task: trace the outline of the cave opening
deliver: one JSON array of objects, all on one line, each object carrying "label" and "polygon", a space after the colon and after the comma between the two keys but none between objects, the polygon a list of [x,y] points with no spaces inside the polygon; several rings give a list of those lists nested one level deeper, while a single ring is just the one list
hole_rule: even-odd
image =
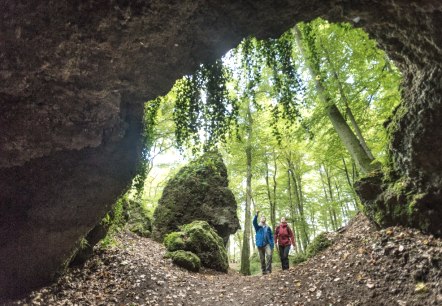
[{"label": "cave opening", "polygon": [[[168,94],[145,103],[145,157],[143,173],[134,180],[135,187],[124,196],[129,201],[139,202],[152,221],[156,239],[161,242],[166,232],[197,219],[204,219],[217,227],[213,213],[191,216],[198,209],[212,209],[216,204],[198,200],[180,203],[171,199],[161,199],[163,190],[175,177],[184,164],[214,150],[221,153],[228,172],[229,186],[239,204],[238,211],[242,232],[217,226],[223,239],[230,236],[229,249],[233,264],[238,262],[243,242],[249,240],[249,249],[253,248],[252,233],[243,229],[250,228],[250,216],[258,209],[267,216],[273,229],[277,226],[281,217],[285,216],[294,229],[299,243],[290,255],[297,256],[304,254],[311,241],[322,232],[336,231],[343,226],[357,213],[364,209],[354,188],[355,182],[368,173],[388,167],[390,162],[387,150],[388,133],[384,125],[400,102],[400,86],[402,76],[391,60],[363,30],[354,28],[349,23],[330,23],[320,18],[307,23],[301,23],[283,34],[277,39],[261,40],[251,37],[243,40],[237,48],[231,50],[213,65],[201,65],[195,74],[179,79]],[[180,215],[180,220],[173,220],[168,216]],[[238,217],[225,216],[233,223]],[[158,202],[167,209],[157,208]],[[176,199],[188,196],[176,194]],[[203,177],[200,184],[207,184]],[[140,227],[132,225],[138,232]]]},{"label": "cave opening", "polygon": [[165,94],[178,77],[194,72],[200,62],[212,63],[228,49],[238,44],[241,38],[252,35],[262,38],[275,37],[294,24],[294,20],[310,20],[319,16],[334,21],[350,21],[365,29],[397,65],[404,76],[402,103],[396,110],[388,124],[391,128],[388,149],[391,159],[391,166],[386,173],[378,172],[362,180],[357,189],[366,206],[368,216],[382,227],[399,224],[417,228],[440,237],[441,199],[442,147],[436,142],[442,130],[440,89],[441,3],[431,0],[418,3],[410,1],[355,2],[341,1],[283,1],[277,5],[270,1],[255,2],[179,3],[124,1],[73,3],[15,3],[7,0],[2,6],[0,58],[4,59],[1,66],[0,143],[0,259],[0,295],[20,294],[54,280],[81,239],[90,232],[115,201],[131,185],[141,153],[142,118],[144,101]]}]

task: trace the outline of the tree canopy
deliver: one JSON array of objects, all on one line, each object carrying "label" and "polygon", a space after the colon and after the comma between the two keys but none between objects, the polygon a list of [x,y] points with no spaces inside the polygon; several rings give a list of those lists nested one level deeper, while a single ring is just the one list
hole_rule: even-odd
[{"label": "tree canopy", "polygon": [[[352,185],[360,176],[388,162],[386,147],[387,135],[383,125],[400,101],[400,73],[386,55],[366,33],[347,24],[332,24],[319,18],[309,23],[300,23],[277,39],[259,40],[252,37],[244,39],[238,47],[210,65],[201,65],[195,73],[178,80],[168,95],[146,103],[145,121],[146,155],[145,180],[153,165],[153,157],[174,146],[189,156],[217,147],[222,152],[229,172],[230,186],[240,204],[244,232],[235,236],[232,244],[245,251],[242,261],[249,256],[248,251],[254,244],[247,244],[253,237],[249,217],[257,208],[267,215],[271,226],[275,226],[281,216],[286,216],[295,231],[299,252],[304,251],[314,236],[325,230],[335,230],[347,222],[361,207]],[[152,188],[154,178],[144,182],[144,189]],[[147,193],[143,196],[150,202],[155,202],[155,197]]]}]

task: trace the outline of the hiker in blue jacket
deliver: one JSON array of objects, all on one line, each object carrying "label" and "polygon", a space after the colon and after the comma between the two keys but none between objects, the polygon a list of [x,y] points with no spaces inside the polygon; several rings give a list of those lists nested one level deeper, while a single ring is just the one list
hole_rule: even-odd
[{"label": "hiker in blue jacket", "polygon": [[256,233],[256,246],[257,246],[261,264],[262,273],[264,274],[271,273],[272,267],[272,256],[274,245],[273,236],[272,231],[270,227],[266,225],[266,217],[262,216],[258,225],[257,218],[258,220],[259,211],[257,211],[255,217],[254,215],[253,223]]}]

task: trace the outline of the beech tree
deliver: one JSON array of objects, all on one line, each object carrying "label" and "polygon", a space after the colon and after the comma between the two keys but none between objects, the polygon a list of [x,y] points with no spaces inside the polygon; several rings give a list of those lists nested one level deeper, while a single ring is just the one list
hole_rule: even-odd
[{"label": "beech tree", "polygon": [[[275,228],[280,217],[285,216],[291,224],[298,242],[296,252],[303,252],[313,237],[325,230],[335,230],[347,222],[361,207],[353,188],[354,182],[362,175],[375,169],[385,162],[386,150],[386,134],[382,125],[400,99],[399,84],[401,77],[397,70],[361,29],[354,29],[346,24],[332,24],[319,19],[298,25],[278,38],[262,41],[248,37],[233,51],[211,65],[202,65],[194,75],[185,77],[177,82],[168,101],[174,101],[172,124],[166,131],[174,131],[174,135],[163,134],[165,138],[171,139],[181,151],[194,155],[214,147],[221,149],[229,172],[230,186],[238,202],[243,231],[234,238],[242,245],[230,244],[241,256],[241,273],[250,274],[250,257],[254,239],[251,218],[254,211],[258,209],[268,216],[269,224]],[[165,114],[160,112],[154,123],[161,121]]]}]

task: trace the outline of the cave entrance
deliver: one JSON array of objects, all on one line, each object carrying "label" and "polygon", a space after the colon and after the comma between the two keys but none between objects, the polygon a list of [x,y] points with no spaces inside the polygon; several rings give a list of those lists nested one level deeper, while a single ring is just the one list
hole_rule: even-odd
[{"label": "cave entrance", "polygon": [[[136,196],[156,222],[154,211],[167,181],[177,173],[181,166],[205,152],[216,150],[222,153],[228,172],[229,186],[239,204],[238,211],[243,231],[233,232],[229,242],[230,259],[233,265],[238,265],[245,241],[249,241],[249,248],[254,248],[250,219],[252,212],[259,210],[265,214],[271,227],[275,227],[284,215],[295,230],[298,244],[292,255],[304,253],[315,236],[325,231],[335,231],[349,221],[362,207],[353,185],[363,175],[388,164],[387,144],[388,134],[383,124],[391,115],[393,110],[400,102],[399,85],[403,77],[390,59],[362,29],[357,29],[346,23],[329,23],[321,18],[307,23],[300,23],[277,39],[259,40],[252,37],[243,40],[238,47],[230,51],[221,59],[209,65],[201,65],[195,74],[180,79],[166,96],[147,102],[145,106],[145,134],[146,152],[144,174],[137,178],[138,192],[132,192],[131,197]],[[252,265],[252,272],[257,272],[257,266]]]}]

